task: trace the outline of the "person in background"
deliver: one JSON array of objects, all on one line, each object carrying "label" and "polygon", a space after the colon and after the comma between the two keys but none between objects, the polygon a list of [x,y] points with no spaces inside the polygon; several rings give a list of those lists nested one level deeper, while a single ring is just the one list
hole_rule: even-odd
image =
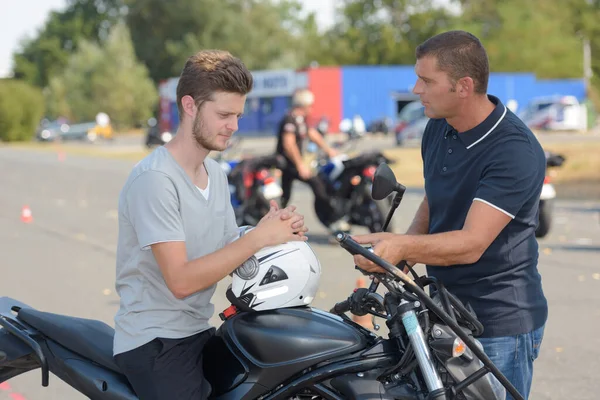
[{"label": "person in background", "polygon": [[280,122],[278,127],[276,153],[281,155],[285,158],[287,165],[282,171],[281,183],[283,192],[282,199],[282,207],[286,206],[292,194],[292,184],[296,179],[311,186],[314,196],[314,206],[315,212],[321,223],[327,227],[332,234],[338,231],[348,232],[350,227],[344,215],[340,215],[328,194],[324,183],[314,175],[311,169],[302,159],[305,139],[309,138],[330,157],[335,157],[338,153],[329,146],[322,135],[318,133],[316,129],[309,127],[306,120],[310,114],[314,99],[314,95],[310,90],[302,89],[293,93],[291,109],[284,116]]}]

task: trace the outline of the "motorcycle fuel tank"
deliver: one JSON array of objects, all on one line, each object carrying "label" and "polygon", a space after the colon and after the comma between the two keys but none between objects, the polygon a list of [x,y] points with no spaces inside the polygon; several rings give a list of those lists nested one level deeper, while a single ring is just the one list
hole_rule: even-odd
[{"label": "motorcycle fuel tank", "polygon": [[305,369],[316,364],[345,355],[350,355],[366,348],[374,338],[365,332],[336,316],[325,312],[307,307],[299,307],[265,311],[241,313],[225,321],[211,340],[206,345],[204,355],[204,369],[207,379],[211,382],[214,399],[251,399],[275,387],[287,379],[297,376]]}]

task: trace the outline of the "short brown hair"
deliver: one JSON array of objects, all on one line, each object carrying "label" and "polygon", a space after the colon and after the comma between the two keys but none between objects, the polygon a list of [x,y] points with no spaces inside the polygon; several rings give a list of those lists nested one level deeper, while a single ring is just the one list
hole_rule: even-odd
[{"label": "short brown hair", "polygon": [[181,100],[184,96],[189,95],[194,98],[196,104],[199,108],[203,103],[212,99],[215,92],[237,93],[244,95],[250,92],[253,86],[253,77],[241,60],[233,56],[229,52],[221,50],[203,50],[188,58],[180,76],[176,90],[179,115],[181,120],[183,113],[183,108]]},{"label": "short brown hair", "polygon": [[432,37],[421,44],[416,49],[416,56],[417,60],[427,56],[432,56],[436,58],[439,69],[447,73],[454,82],[464,77],[471,77],[474,81],[474,89],[476,93],[486,94],[488,85],[489,75],[489,63],[486,51],[479,39],[472,34],[464,31],[455,30],[442,33]]}]

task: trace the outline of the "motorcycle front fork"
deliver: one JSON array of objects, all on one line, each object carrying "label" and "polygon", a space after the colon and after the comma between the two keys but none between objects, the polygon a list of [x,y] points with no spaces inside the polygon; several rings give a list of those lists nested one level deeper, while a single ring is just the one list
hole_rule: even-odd
[{"label": "motorcycle front fork", "polygon": [[[403,324],[407,333],[420,369],[426,384],[427,388],[430,393],[444,388],[440,377],[437,372],[430,352],[425,339],[423,331],[418,321],[414,308],[410,308],[401,315]],[[400,307],[410,303],[403,299],[400,303]]]}]

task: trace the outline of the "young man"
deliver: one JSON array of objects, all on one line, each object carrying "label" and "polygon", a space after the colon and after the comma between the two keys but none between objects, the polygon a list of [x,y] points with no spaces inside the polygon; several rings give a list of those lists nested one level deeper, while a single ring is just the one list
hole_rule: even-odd
[{"label": "young man", "polygon": [[[543,150],[533,134],[498,98],[486,94],[489,74],[488,59],[484,48],[476,37],[464,31],[451,31],[432,37],[416,49],[416,73],[418,78],[413,90],[420,98],[430,119],[423,136],[422,147],[426,195],[406,235],[382,234],[356,236],[358,243],[372,243],[377,254],[392,263],[402,261],[427,264],[427,274],[436,277],[465,303],[470,303],[486,330],[480,339],[488,356],[526,399],[529,395],[533,372],[533,362],[538,355],[548,311],[537,266],[538,258],[538,244],[535,237],[539,199],[545,174],[545,158]],[[355,257],[356,264],[369,271],[377,271],[378,267],[361,257]]]},{"label": "young man", "polygon": [[217,162],[207,157],[210,151],[224,151],[230,138],[238,128],[238,119],[243,112],[246,95],[252,88],[252,76],[240,60],[223,51],[203,51],[189,58],[181,74],[177,89],[180,126],[173,140],[156,150],[135,166],[120,195],[119,202],[119,232],[116,274],[116,289],[120,296],[120,308],[115,318],[114,352],[116,361],[141,399],[206,399],[211,389],[202,371],[202,348],[214,331],[208,324],[215,309],[210,301],[218,282],[231,273],[248,258],[264,247],[296,240],[306,240],[303,217],[294,213],[294,207],[278,211],[275,205],[253,230],[239,238],[233,210],[230,201],[227,178]]},{"label": "young man", "polygon": [[282,170],[282,205],[285,206],[291,197],[293,181],[299,180],[309,185],[313,191],[315,212],[320,221],[333,232],[340,230],[349,231],[349,224],[343,219],[343,215],[336,215],[335,210],[327,193],[325,185],[318,177],[314,176],[309,166],[305,164],[302,157],[305,140],[307,137],[311,140],[332,158],[338,153],[328,146],[323,136],[315,129],[308,126],[306,120],[310,114],[314,99],[314,94],[305,88],[295,92],[292,98],[292,105],[290,110],[281,120],[278,127],[278,137],[276,153],[282,155],[287,160],[287,167]]}]

